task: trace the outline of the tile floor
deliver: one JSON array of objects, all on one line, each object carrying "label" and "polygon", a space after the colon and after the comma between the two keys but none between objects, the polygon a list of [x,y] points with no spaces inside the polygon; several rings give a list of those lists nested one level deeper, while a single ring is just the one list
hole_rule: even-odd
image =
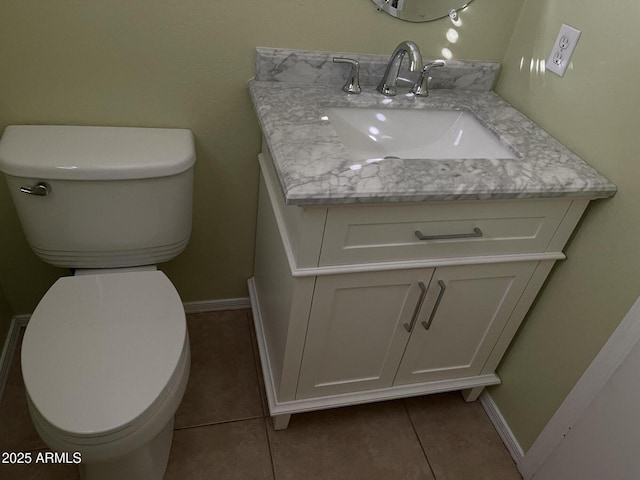
[{"label": "tile floor", "polygon": [[[191,375],[185,396],[176,416],[176,427],[166,480],[300,480],[521,480],[519,473],[478,401],[467,405],[457,393],[444,394],[294,415],[287,430],[274,431],[267,413],[250,310],[193,314],[188,316],[192,353]],[[16,353],[0,410],[0,451],[37,451],[45,448],[31,424],[27,410],[20,369],[19,352]],[[0,479],[70,480],[79,478],[76,467],[70,465],[32,464],[28,466],[0,465]]]}]

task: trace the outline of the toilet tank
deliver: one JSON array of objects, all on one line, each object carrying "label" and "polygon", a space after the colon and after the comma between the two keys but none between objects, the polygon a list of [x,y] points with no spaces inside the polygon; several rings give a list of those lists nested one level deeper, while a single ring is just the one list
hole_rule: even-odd
[{"label": "toilet tank", "polygon": [[172,259],[185,249],[190,237],[192,218],[193,167],[195,161],[194,138],[189,130],[145,128],[69,126],[7,126],[0,142],[0,170],[4,173],[27,240],[34,251],[41,259],[56,266],[78,268],[112,268],[155,264]]}]

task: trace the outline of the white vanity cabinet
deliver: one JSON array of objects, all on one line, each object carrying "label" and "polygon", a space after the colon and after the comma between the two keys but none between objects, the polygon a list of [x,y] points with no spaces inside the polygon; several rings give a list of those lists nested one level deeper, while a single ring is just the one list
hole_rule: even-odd
[{"label": "white vanity cabinet", "polygon": [[485,386],[501,382],[494,371],[556,260],[565,258],[561,251],[588,203],[588,199],[545,199],[304,206],[286,205],[267,149],[260,155],[261,177],[254,271],[249,287],[268,400],[276,428],[285,428],[292,413],[451,390],[463,390],[466,400],[475,400]]}]

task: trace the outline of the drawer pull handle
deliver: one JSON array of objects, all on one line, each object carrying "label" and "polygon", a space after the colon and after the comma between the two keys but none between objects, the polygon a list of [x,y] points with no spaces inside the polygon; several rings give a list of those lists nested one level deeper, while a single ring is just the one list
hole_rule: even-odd
[{"label": "drawer pull handle", "polygon": [[438,309],[440,303],[444,295],[446,289],[446,285],[443,280],[438,280],[438,285],[441,289],[437,298],[436,302],[429,318],[428,322],[423,321],[422,324],[424,328],[428,331],[430,327]]},{"label": "drawer pull handle", "polygon": [[418,230],[415,231],[415,235],[420,241],[427,240],[455,239],[466,238],[475,238],[482,237],[483,233],[480,228],[474,226],[473,233],[446,234],[425,236]]},{"label": "drawer pull handle", "polygon": [[421,289],[421,293],[417,303],[410,323],[409,324],[405,323],[404,326],[407,332],[411,333],[418,316],[420,310],[424,301],[427,292],[427,288],[423,282],[419,282],[418,285]]}]

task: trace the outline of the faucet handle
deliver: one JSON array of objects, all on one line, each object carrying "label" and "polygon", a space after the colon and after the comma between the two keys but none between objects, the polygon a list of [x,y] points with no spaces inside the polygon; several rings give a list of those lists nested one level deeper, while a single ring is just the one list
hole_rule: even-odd
[{"label": "faucet handle", "polygon": [[423,68],[418,79],[413,87],[412,92],[417,96],[428,96],[428,83],[430,78],[429,75],[430,71],[434,68],[444,67],[446,63],[442,60],[435,60],[435,61],[427,63]]},{"label": "faucet handle", "polygon": [[346,82],[342,89],[344,91],[348,93],[352,93],[359,94],[361,91],[359,80],[359,62],[355,60],[349,58],[339,57],[334,57],[333,60],[334,63],[343,63],[348,64],[352,67]]}]

